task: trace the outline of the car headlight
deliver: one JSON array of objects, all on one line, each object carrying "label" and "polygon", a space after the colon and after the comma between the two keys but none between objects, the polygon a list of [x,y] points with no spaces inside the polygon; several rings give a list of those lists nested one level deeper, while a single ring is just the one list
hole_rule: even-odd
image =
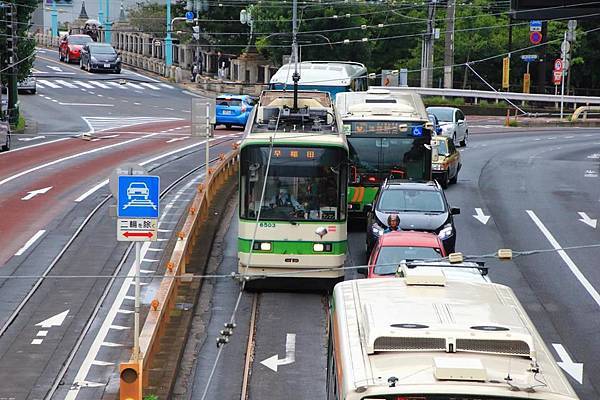
[{"label": "car headlight", "polygon": [[442,171],[446,169],[446,168],[445,164],[437,163],[433,163],[432,165],[432,169],[435,171]]},{"label": "car headlight", "polygon": [[438,236],[440,239],[441,240],[445,240],[452,236],[454,233],[453,228],[451,224],[446,224],[443,228],[438,234]]},{"label": "car headlight", "polygon": [[91,56],[90,59],[90,61],[95,62],[99,61],[93,56]]},{"label": "car headlight", "polygon": [[384,231],[383,227],[379,226],[377,223],[373,223],[372,228],[371,226],[372,233],[376,236],[380,236],[382,235]]},{"label": "car headlight", "polygon": [[121,58],[119,57],[117,57],[116,60],[117,63],[121,62]]}]

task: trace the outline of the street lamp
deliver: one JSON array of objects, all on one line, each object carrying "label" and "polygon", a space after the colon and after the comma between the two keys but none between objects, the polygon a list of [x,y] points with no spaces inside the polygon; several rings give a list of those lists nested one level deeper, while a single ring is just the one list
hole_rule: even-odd
[{"label": "street lamp", "polygon": [[246,49],[246,53],[250,51],[250,46],[252,41],[254,20],[253,21],[252,14],[252,6],[250,6],[247,10],[245,9],[241,10],[240,13],[240,21],[241,23],[246,25],[247,24],[250,28],[250,34],[248,44]]}]

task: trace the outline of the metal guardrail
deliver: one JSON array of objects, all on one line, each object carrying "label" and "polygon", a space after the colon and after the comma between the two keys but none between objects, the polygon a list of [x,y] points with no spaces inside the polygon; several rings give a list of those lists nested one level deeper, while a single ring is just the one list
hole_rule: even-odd
[{"label": "metal guardrail", "polygon": [[[489,99],[501,101],[507,99],[514,101],[546,102],[557,103],[561,101],[561,95],[537,94],[529,94],[513,92],[498,92],[478,90],[448,89],[440,88],[402,87],[370,87],[377,89],[400,90],[413,90],[421,95],[447,97],[458,97],[480,99]],[[600,105],[600,97],[586,96],[570,96],[564,95],[564,103],[581,104],[596,104]]]},{"label": "metal guardrail", "polygon": [[[170,315],[174,309],[179,285],[186,277],[186,266],[189,262],[198,235],[209,215],[209,208],[211,200],[226,181],[237,172],[239,162],[238,158],[239,152],[236,148],[226,156],[222,155],[219,164],[216,168],[208,168],[209,177],[206,184],[199,184],[197,192],[189,208],[189,212],[182,229],[177,235],[177,240],[166,268],[165,275],[161,282],[144,323],[140,336],[140,353],[142,357],[142,386],[146,388],[148,384],[149,368],[155,355],[159,349],[160,339],[163,334]],[[132,358],[131,362],[136,362]]]}]

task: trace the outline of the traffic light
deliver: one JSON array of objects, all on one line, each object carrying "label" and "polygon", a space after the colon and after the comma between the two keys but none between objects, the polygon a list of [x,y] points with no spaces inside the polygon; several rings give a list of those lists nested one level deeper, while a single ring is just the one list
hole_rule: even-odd
[{"label": "traffic light", "polygon": [[137,361],[120,363],[120,400],[142,400],[142,360]]}]

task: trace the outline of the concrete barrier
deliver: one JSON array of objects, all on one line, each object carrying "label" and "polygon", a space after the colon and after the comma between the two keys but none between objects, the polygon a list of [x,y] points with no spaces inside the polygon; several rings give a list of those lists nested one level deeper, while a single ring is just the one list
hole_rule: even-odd
[{"label": "concrete barrier", "polygon": [[236,148],[226,156],[222,155],[217,168],[208,168],[208,176],[207,187],[200,183],[198,190],[188,210],[188,214],[168,262],[165,273],[144,323],[140,335],[140,353],[142,357],[142,384],[144,388],[148,386],[149,369],[154,357],[159,349],[161,338],[164,334],[171,313],[175,308],[178,290],[182,280],[186,279],[186,266],[189,262],[196,240],[209,216],[209,206],[212,199],[227,180],[232,178],[236,173],[239,166],[239,152]]}]

